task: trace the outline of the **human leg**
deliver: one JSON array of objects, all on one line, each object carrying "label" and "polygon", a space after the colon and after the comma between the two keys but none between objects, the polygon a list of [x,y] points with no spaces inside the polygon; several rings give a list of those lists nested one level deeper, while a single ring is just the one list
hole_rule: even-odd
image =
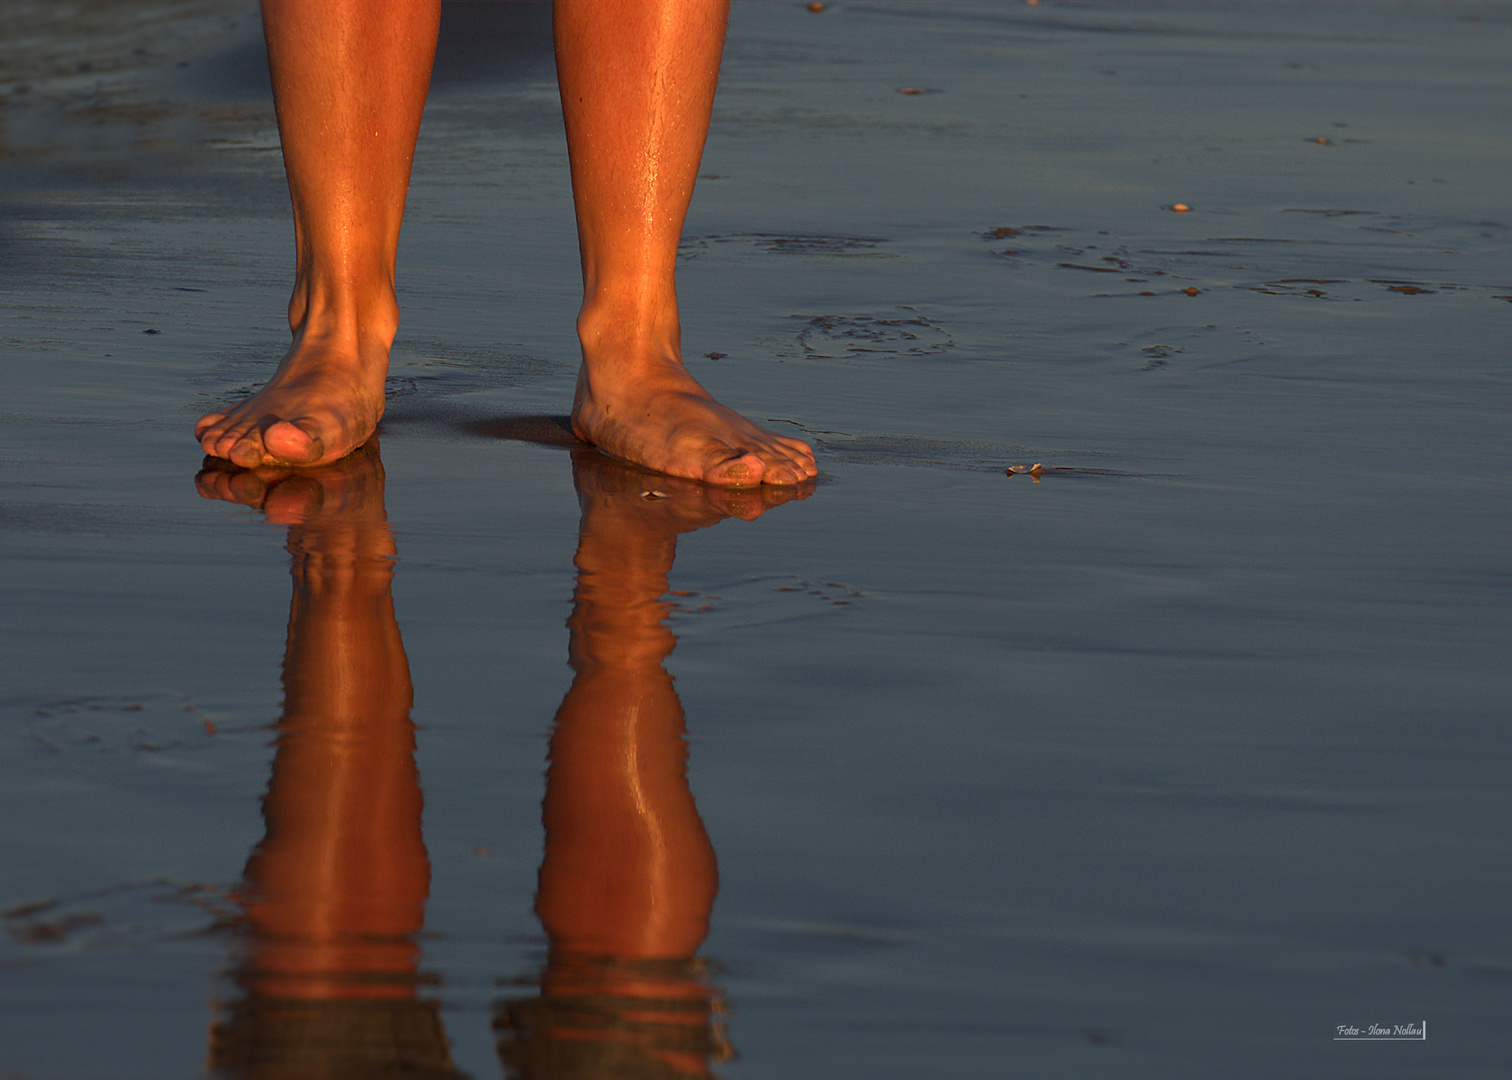
[{"label": "human leg", "polygon": [[716,402],[682,365],[674,272],[677,247],[707,133],[726,23],[728,0],[557,0],[555,10],[558,72],[568,139],[585,289],[578,327],[584,355],[572,411],[576,434],[607,452],[661,472],[720,485],[794,484],[816,474],[809,446],[762,428]]},{"label": "human leg", "polygon": [[267,464],[314,466],[338,459],[368,440],[382,415],[389,349],[399,322],[393,283],[397,244],[417,134],[426,97],[439,22],[440,0],[263,0],[263,12],[280,132],[294,211],[297,275],[288,313],[294,340],[273,378],[259,392],[229,410],[210,413],[198,422],[195,433],[206,453],[249,467]]}]

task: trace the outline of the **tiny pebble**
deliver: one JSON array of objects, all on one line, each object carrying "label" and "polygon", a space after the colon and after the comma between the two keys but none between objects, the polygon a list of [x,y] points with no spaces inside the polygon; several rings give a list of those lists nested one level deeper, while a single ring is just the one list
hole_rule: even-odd
[{"label": "tiny pebble", "polygon": [[826,5],[818,0],[813,1],[806,6],[810,12],[817,14],[824,11]]},{"label": "tiny pebble", "polygon": [[1175,203],[1169,208],[1176,213],[1187,213],[1191,209],[1189,205],[1182,203]]}]

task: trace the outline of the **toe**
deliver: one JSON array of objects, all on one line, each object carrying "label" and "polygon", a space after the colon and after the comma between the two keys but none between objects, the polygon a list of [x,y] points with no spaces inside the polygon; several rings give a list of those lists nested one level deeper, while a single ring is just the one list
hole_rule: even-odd
[{"label": "toe", "polygon": [[817,468],[811,448],[802,441],[779,437],[774,452],[782,464],[790,469],[798,480],[817,475]]},{"label": "toe", "polygon": [[206,453],[225,460],[232,460],[232,450],[250,433],[246,424],[233,424],[228,421],[222,424],[207,430],[201,440],[201,444]]},{"label": "toe", "polygon": [[815,475],[816,470],[810,462],[798,456],[778,453],[773,455],[773,459],[767,466],[762,480],[767,484],[792,485],[802,483]]},{"label": "toe", "polygon": [[222,437],[217,443],[214,453],[244,468],[251,469],[263,464],[268,458],[259,433],[253,430],[238,437],[230,435]]},{"label": "toe", "polygon": [[752,453],[738,453],[720,462],[706,471],[704,478],[705,482],[719,486],[732,487],[754,487],[762,484],[765,466],[759,457]]},{"label": "toe", "polygon": [[197,430],[197,438],[203,451],[209,456],[224,459],[226,455],[220,450],[221,445],[226,439],[226,433],[223,426],[217,425]]},{"label": "toe", "polygon": [[262,434],[262,441],[270,458],[277,461],[297,465],[313,465],[321,460],[325,451],[324,441],[317,435],[298,423],[287,421],[277,421],[269,426]]},{"label": "toe", "polygon": [[194,428],[196,440],[203,442],[208,438],[212,436],[212,432],[220,427],[226,420],[225,414],[217,413],[210,413],[200,418],[196,423]]}]

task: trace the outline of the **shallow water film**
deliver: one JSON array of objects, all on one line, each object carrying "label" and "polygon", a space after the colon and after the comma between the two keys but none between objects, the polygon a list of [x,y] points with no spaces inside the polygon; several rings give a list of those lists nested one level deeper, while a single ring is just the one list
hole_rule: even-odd
[{"label": "shallow water film", "polygon": [[686,357],[721,401],[815,444],[820,480],[795,492],[721,492],[639,471],[577,444],[564,425],[576,368],[577,249],[545,7],[449,4],[400,247],[401,327],[379,440],[327,470],[259,477],[200,457],[193,419],[259,386],[283,350],[293,244],[256,10],[224,2],[7,3],[0,10],[0,604],[0,1078],[237,1077],[1448,1077],[1505,1077],[1511,992],[1509,477],[1512,13],[1503,3],[738,3],[679,273]]}]

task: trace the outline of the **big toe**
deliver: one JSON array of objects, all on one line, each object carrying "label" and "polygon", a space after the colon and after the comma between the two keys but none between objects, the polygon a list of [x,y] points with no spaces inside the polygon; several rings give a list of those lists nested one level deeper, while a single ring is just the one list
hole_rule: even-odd
[{"label": "big toe", "polygon": [[273,460],[283,463],[297,465],[310,465],[318,463],[324,454],[324,442],[320,437],[294,422],[280,420],[270,425],[262,434],[262,442],[268,456]]},{"label": "big toe", "polygon": [[716,463],[706,470],[704,478],[705,482],[719,486],[734,487],[754,487],[760,485],[766,472],[766,466],[760,457],[752,453],[740,453]]}]

